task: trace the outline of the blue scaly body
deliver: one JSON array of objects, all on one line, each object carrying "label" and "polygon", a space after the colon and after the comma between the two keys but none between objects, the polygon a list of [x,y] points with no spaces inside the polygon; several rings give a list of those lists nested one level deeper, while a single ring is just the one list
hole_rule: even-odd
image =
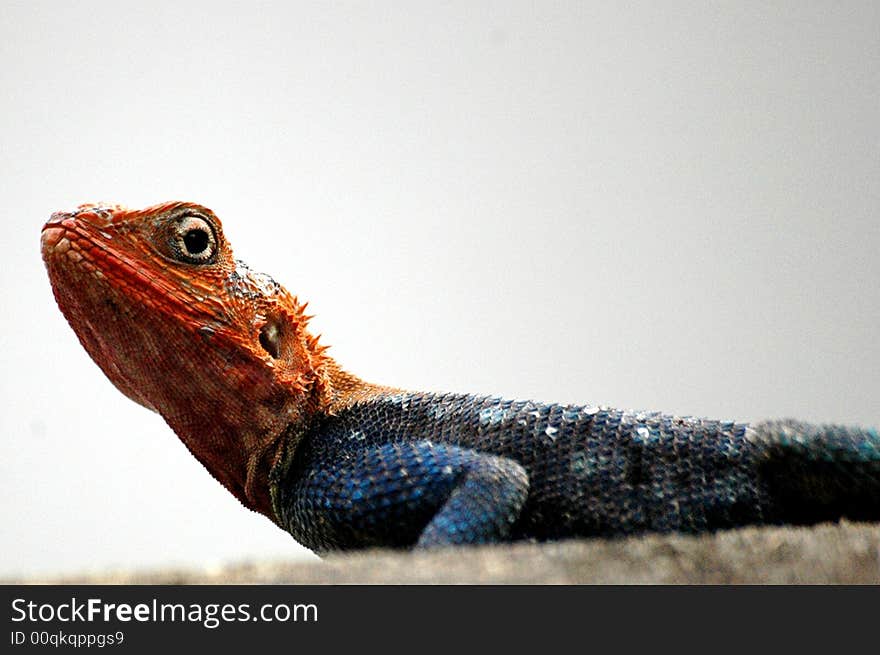
[{"label": "blue scaly body", "polygon": [[247,507],[263,514],[317,552],[378,546],[405,547],[679,531],[695,533],[752,524],[811,523],[842,518],[880,520],[880,438],[875,430],[772,421],[750,425],[592,407],[516,402],[468,395],[413,393],[370,384],[342,370],[308,331],[304,305],[269,276],[256,273],[234,257],[218,218],[206,206],[172,201],[142,210],[92,204],[52,215],[42,231],[42,251],[57,302],[88,352],[114,384],[133,401],[161,414],[194,456]]},{"label": "blue scaly body", "polygon": [[876,519],[880,516],[880,440],[876,431],[830,426],[816,427],[792,421],[746,424],[623,411],[593,406],[552,405],[455,394],[389,393],[355,404],[335,415],[321,417],[300,439],[295,453],[272,474],[277,521],[300,542],[319,552],[375,546],[412,547],[528,539],[546,540],[580,536],[623,536],[651,531],[696,533],[752,524],[810,523],[841,518]]}]

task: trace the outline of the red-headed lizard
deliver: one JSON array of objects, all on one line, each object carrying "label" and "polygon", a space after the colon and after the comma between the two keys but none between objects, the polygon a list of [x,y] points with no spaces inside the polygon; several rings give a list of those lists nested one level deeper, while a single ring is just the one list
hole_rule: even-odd
[{"label": "red-headed lizard", "polygon": [[136,211],[117,206],[84,205],[74,211],[54,213],[42,230],[42,251],[57,303],[88,353],[120,391],[140,405],[160,413],[190,451],[229,492],[316,552],[374,546],[404,547],[673,531],[700,532],[751,524],[880,518],[880,439],[876,430],[780,421],[746,424],[597,407],[508,400],[465,394],[412,392],[366,382],[343,370],[309,332],[305,305],[271,278],[234,259],[218,218],[208,208],[192,203],[172,202]]}]

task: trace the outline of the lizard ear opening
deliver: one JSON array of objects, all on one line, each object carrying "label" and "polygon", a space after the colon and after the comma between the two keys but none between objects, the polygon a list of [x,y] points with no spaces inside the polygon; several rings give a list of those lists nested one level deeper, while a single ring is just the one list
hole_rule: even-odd
[{"label": "lizard ear opening", "polygon": [[259,337],[260,344],[263,348],[273,359],[279,359],[282,349],[283,327],[276,317],[272,317],[267,322],[260,330]]},{"label": "lizard ear opening", "polygon": [[275,360],[279,360],[289,366],[297,366],[303,358],[303,346],[300,342],[298,331],[299,321],[284,310],[277,310],[268,314],[265,322],[259,330],[259,345]]},{"label": "lizard ear opening", "polygon": [[300,318],[283,309],[276,309],[266,316],[265,323],[260,327],[258,337],[260,346],[271,358],[271,367],[274,371],[277,380],[288,384],[298,391],[305,391],[315,377],[314,364],[310,350],[311,338],[302,332]]}]

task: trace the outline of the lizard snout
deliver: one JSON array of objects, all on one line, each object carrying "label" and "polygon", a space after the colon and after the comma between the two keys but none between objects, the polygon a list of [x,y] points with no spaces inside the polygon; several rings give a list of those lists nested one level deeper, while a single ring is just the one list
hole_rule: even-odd
[{"label": "lizard snout", "polygon": [[111,226],[113,222],[113,216],[123,209],[120,205],[96,204],[84,204],[71,211],[58,211],[53,213],[43,227],[44,231],[53,227],[65,227],[72,228],[77,224],[87,224],[93,227],[102,228]]},{"label": "lizard snout", "polygon": [[41,236],[41,249],[45,255],[53,251],[59,254],[66,252],[69,248],[70,239],[77,239],[88,234],[90,230],[106,228],[111,225],[114,213],[120,206],[92,204],[84,204],[71,211],[62,211],[54,212],[43,226]]},{"label": "lizard snout", "polygon": [[66,241],[66,237],[69,229],[74,227],[75,221],[71,213],[63,212],[55,212],[43,226],[41,234],[41,249],[44,254],[55,250],[62,241]]}]

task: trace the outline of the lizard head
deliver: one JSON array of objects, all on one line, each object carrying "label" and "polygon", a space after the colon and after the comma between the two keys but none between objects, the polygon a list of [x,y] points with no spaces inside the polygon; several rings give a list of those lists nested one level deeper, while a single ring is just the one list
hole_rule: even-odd
[{"label": "lizard head", "polygon": [[161,414],[195,456],[246,506],[272,517],[268,489],[268,471],[279,458],[285,441],[289,444],[323,403],[330,360],[306,328],[305,306],[269,276],[255,272],[234,258],[218,218],[207,208],[192,203],[173,202],[135,211],[116,205],[82,205],[75,211],[54,213],[42,229],[41,250],[58,305],[87,352],[117,388],[134,401]]}]

